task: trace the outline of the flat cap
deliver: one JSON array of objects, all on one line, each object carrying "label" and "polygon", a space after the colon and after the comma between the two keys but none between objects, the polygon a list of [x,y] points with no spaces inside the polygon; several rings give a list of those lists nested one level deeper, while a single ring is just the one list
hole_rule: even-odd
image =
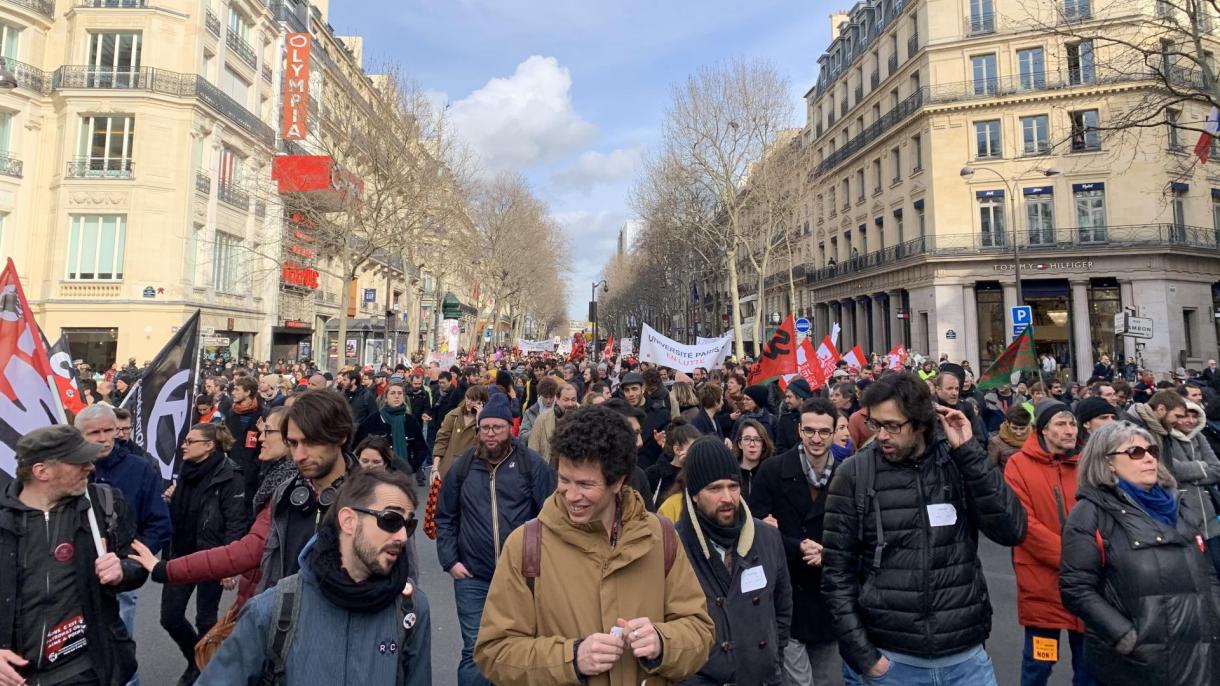
[{"label": "flat cap", "polygon": [[57,461],[72,464],[81,464],[93,462],[101,451],[101,446],[86,441],[80,432],[72,426],[60,424],[35,429],[18,440],[16,448],[18,464],[27,466],[42,462]]}]

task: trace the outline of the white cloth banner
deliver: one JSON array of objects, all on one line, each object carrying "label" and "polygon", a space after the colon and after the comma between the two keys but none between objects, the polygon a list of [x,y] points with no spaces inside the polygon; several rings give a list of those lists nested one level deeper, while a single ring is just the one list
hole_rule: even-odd
[{"label": "white cloth banner", "polygon": [[709,338],[698,336],[696,338],[696,345],[709,345],[727,338],[731,343],[733,339],[733,332],[731,328],[720,337],[716,338]]},{"label": "white cloth banner", "polygon": [[679,343],[658,333],[652,328],[645,324],[642,329],[639,357],[640,361],[653,363],[688,373],[692,372],[697,368],[711,369],[720,365],[727,355],[730,347],[731,339],[714,339],[712,343],[701,345],[690,345]]},{"label": "white cloth banner", "polygon": [[549,352],[555,349],[555,342],[551,340],[535,341],[528,341],[524,339],[519,339],[518,345],[522,353],[539,352]]},{"label": "white cloth banner", "polygon": [[436,362],[442,370],[447,370],[451,367],[457,365],[457,357],[456,352],[442,352],[430,351],[426,357],[425,364]]},{"label": "white cloth banner", "polygon": [[625,338],[620,340],[619,344],[620,346],[620,356],[628,356],[633,354],[634,350],[634,343],[632,338]]}]

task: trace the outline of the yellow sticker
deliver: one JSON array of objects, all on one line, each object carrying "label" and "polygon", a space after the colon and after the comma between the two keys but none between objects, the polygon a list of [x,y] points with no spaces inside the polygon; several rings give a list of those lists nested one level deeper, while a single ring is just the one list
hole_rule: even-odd
[{"label": "yellow sticker", "polygon": [[1057,662],[1058,658],[1058,638],[1052,638],[1032,636],[1033,648],[1033,656],[1036,661]]}]

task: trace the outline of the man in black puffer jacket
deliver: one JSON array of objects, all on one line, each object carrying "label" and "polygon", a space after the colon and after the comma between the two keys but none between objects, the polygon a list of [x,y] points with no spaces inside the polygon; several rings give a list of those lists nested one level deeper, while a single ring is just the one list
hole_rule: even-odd
[{"label": "man in black puffer jacket", "polygon": [[974,438],[970,421],[959,411],[934,404],[926,383],[906,373],[887,376],[867,387],[862,400],[876,439],[839,468],[831,481],[825,523],[823,587],[845,662],[858,672],[874,677],[890,674],[892,683],[923,683],[935,677],[939,683],[967,686],[996,685],[993,667],[982,645],[990,632],[991,606],[977,551],[979,530],[1001,545],[1018,546],[1026,533],[1026,512]]}]

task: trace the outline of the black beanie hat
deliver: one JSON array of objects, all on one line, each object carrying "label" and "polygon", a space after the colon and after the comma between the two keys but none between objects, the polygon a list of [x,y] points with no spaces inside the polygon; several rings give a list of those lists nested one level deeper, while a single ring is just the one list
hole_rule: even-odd
[{"label": "black beanie hat", "polygon": [[724,479],[731,479],[740,483],[741,473],[737,460],[721,440],[713,436],[703,436],[695,441],[688,450],[683,469],[687,491],[692,497],[709,484]]},{"label": "black beanie hat", "polygon": [[807,381],[803,378],[796,378],[788,385],[788,389],[801,400],[812,398],[812,391]]},{"label": "black beanie hat", "polygon": [[1050,397],[1039,402],[1035,407],[1035,428],[1040,435],[1053,417],[1060,413],[1065,412],[1071,414],[1071,409],[1065,404]]},{"label": "black beanie hat", "polygon": [[769,394],[767,389],[764,385],[755,384],[745,388],[743,392],[748,397],[760,408],[766,408],[768,405],[768,398]]},{"label": "black beanie hat", "polygon": [[1090,397],[1082,400],[1077,403],[1075,412],[1078,422],[1082,425],[1095,418],[1108,414],[1113,415],[1117,418],[1117,409],[1101,397]]}]

